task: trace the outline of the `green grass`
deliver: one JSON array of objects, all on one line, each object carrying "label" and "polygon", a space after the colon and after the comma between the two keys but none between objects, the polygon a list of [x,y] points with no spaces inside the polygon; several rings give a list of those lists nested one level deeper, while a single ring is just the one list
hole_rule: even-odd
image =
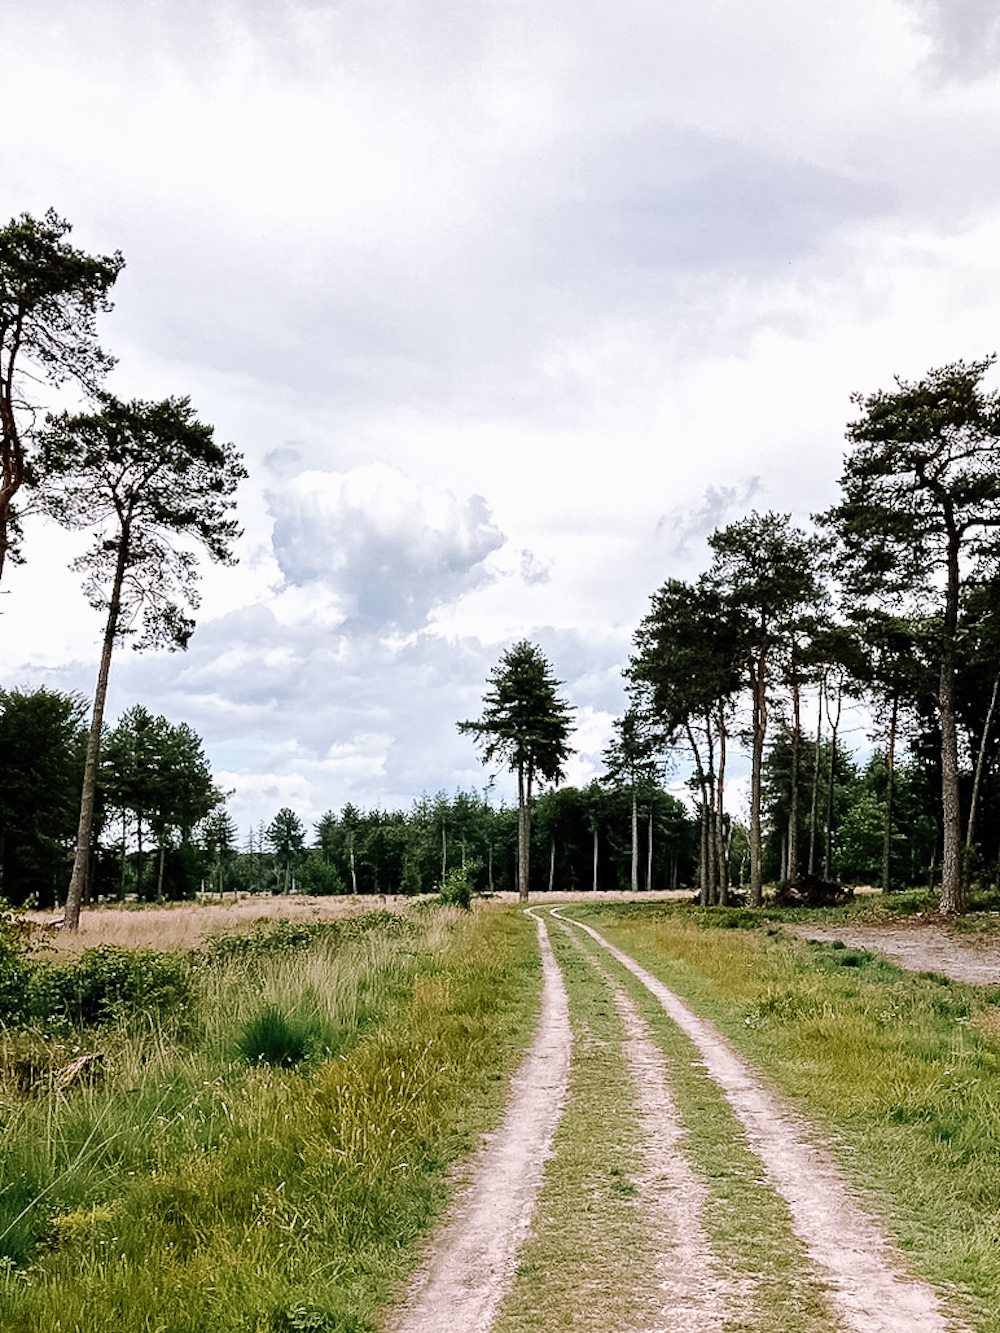
[{"label": "green grass", "polygon": [[[489,909],[474,913],[436,912],[405,931],[363,932],[331,949],[322,937],[269,957],[240,954],[197,970],[196,1041],[186,1047],[155,1031],[137,1039],[110,1028],[101,1033],[108,1070],[104,1083],[3,1104],[1,1227],[7,1259],[0,1277],[0,1326],[8,1333],[133,1333],[279,1333],[282,1329],[335,1333],[372,1329],[379,1308],[397,1292],[414,1262],[414,1245],[446,1198],[449,1167],[499,1115],[507,1078],[530,1034],[540,984],[533,926],[522,916]],[[262,1004],[311,1029],[311,1054],[296,1071],[240,1058],[239,1038]]]},{"label": "green grass", "polygon": [[908,974],[870,953],[792,940],[766,921],[750,929],[716,928],[700,914],[656,909],[648,914],[595,908],[574,909],[711,1019],[817,1123],[871,1208],[885,1219],[898,1244],[910,1254],[915,1269],[945,1289],[959,1291],[982,1333],[1000,1331],[995,1295],[1000,1278],[1000,989],[965,987],[936,976]]}]

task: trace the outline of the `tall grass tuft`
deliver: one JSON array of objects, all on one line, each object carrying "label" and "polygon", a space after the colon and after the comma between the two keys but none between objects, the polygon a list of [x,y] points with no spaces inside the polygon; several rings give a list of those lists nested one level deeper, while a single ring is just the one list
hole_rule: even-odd
[{"label": "tall grass tuft", "polygon": [[276,1005],[268,1005],[245,1024],[239,1038],[239,1049],[244,1058],[251,1064],[265,1063],[272,1066],[292,1068],[302,1063],[309,1051],[309,1035],[304,1027],[288,1019]]}]

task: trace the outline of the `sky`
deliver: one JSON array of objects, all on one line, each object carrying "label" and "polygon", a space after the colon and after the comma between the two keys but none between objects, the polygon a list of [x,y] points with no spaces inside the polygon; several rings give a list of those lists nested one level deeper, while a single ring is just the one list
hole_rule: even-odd
[{"label": "sky", "polygon": [[[123,399],[189,395],[200,418],[245,455],[238,567],[204,566],[198,628],[185,654],[117,652],[107,718],[137,703],[196,729],[241,831],[290,805],[307,824],[344,805],[404,809],[424,793],[482,790],[493,777],[454,722],[479,716],[487,675],[510,645],[526,637],[545,653],[577,718],[567,781],[589,782],[626,700],[620,675],[652,593],[668,578],[693,578],[708,565],[707,535],[753,511],[790,513],[801,526],[835,501],[852,396],[999,348],[1000,232],[1000,14],[988,0],[396,0],[45,0],[0,10],[7,126],[0,155],[0,220],[53,207],[73,224],[73,244],[127,259],[100,334],[119,362],[107,386]],[[0,622],[0,687],[55,687],[93,696],[101,627],[68,565],[87,540],[36,521],[28,523],[25,566],[6,574]],[[511,799],[503,774],[490,799]]]}]

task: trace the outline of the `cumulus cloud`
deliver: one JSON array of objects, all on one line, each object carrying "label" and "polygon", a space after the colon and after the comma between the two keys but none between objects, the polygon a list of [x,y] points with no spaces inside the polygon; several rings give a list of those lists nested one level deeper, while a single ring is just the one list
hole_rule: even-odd
[{"label": "cumulus cloud", "polygon": [[386,464],[374,463],[342,473],[315,471],[299,473],[287,486],[269,492],[269,506],[274,518],[274,547],[284,578],[291,584],[325,583],[341,600],[345,617],[364,627],[419,628],[433,607],[453,600],[491,577],[484,561],[505,542],[482,496],[470,496],[462,501],[449,492],[413,481]]}]

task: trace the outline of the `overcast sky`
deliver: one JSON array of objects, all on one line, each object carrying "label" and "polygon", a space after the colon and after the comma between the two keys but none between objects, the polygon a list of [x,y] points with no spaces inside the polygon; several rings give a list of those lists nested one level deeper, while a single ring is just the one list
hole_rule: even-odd
[{"label": "overcast sky", "polygon": [[[0,21],[7,114],[0,180],[2,218],[52,208],[72,222],[77,246],[126,256],[102,340],[120,359],[109,386],[123,398],[183,394],[247,459],[239,568],[206,570],[198,629],[185,655],[119,653],[112,669],[109,717],[137,702],[197,729],[242,830],[288,803],[308,822],[345,803],[404,808],[421,793],[483,787],[488,775],[454,721],[478,715],[486,674],[510,643],[527,636],[547,654],[580,721],[570,781],[589,781],[624,699],[620,671],[650,596],[667,577],[693,578],[706,564],[705,535],[755,508],[807,516],[835,501],[851,394],[996,350],[1000,251],[1000,23],[993,0],[280,0],[35,0],[8,4]],[[93,691],[100,627],[67,564],[86,539],[30,526],[26,566],[4,578],[0,683]]]}]

